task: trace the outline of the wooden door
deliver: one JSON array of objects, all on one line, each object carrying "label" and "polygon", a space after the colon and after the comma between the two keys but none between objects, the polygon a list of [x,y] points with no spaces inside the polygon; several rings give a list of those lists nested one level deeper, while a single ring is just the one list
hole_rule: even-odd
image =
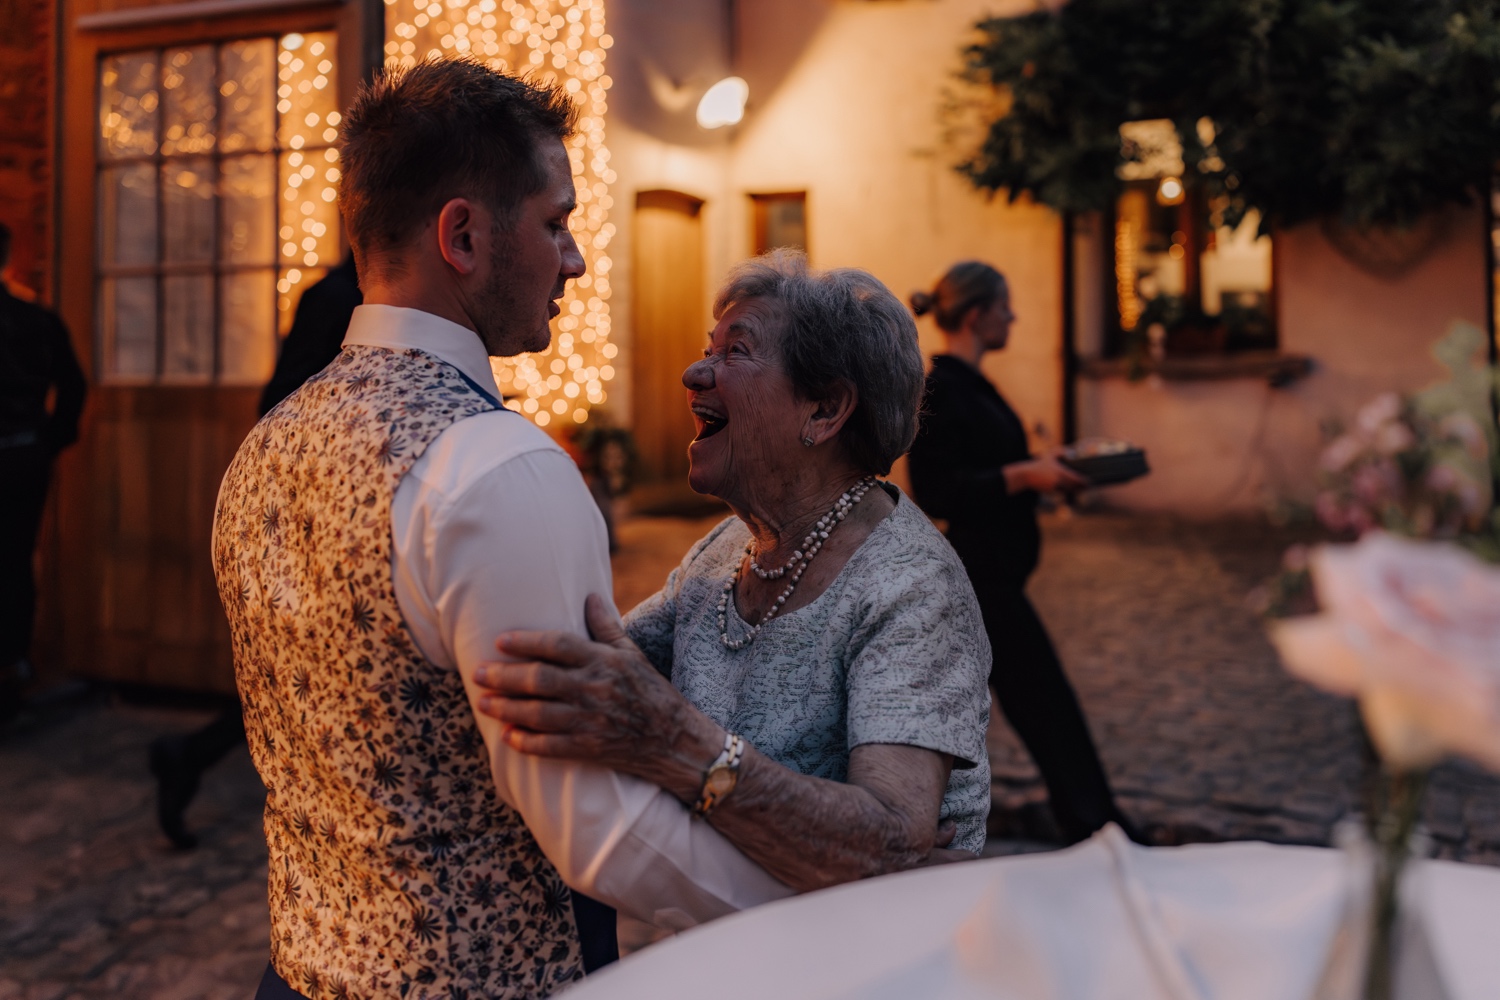
[{"label": "wooden door", "polygon": [[637,197],[634,225],[634,342],[633,357],[634,431],[640,458],[639,484],[633,498],[637,510],[664,511],[692,505],[696,498],[687,485],[687,448],[696,433],[681,380],[684,369],[702,354],[710,324],[703,293],[702,201],[676,191],[641,191]]},{"label": "wooden door", "polygon": [[98,599],[93,674],[114,680],[207,691],[234,691],[228,629],[209,560],[212,519],[219,483],[239,444],[255,421],[258,389],[154,389],[105,386],[93,393],[93,433],[84,444],[94,487],[86,501],[94,541],[93,584]]},{"label": "wooden door", "polygon": [[70,33],[65,50],[69,70],[63,143],[61,308],[92,378],[81,440],[59,466],[54,584],[48,597],[49,646],[68,670],[100,679],[204,691],[234,691],[228,632],[210,561],[211,524],[221,476],[256,417],[256,405],[299,295],[342,255],[341,234],[334,198],[338,161],[335,126],[362,66],[363,5],[349,3],[205,23],[137,23],[145,14]]}]

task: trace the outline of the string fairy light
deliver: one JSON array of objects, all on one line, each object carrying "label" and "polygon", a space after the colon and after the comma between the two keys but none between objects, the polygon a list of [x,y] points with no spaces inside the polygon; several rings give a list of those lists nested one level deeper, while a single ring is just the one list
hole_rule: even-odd
[{"label": "string fairy light", "polygon": [[471,57],[495,69],[562,86],[580,106],[578,130],[567,143],[579,204],[571,225],[587,266],[587,273],[568,285],[548,350],[509,359],[492,359],[492,366],[507,406],[543,426],[586,422],[591,409],[606,401],[606,385],[614,379],[617,348],[610,340],[611,261],[607,251],[616,228],[607,220],[613,204],[610,189],[616,178],[604,140],[604,123],[611,78],[605,73],[605,54],[614,42],[605,30],[604,0],[387,0],[386,65],[407,67],[426,57]]},{"label": "string fairy light", "polygon": [[333,146],[340,118],[335,85],[336,36],[332,32],[291,33],[278,39],[277,68],[277,136],[281,198],[277,211],[279,271],[277,284],[279,325],[283,334],[289,329],[300,290],[317,281],[338,258],[340,225],[336,202],[339,176],[339,150]]}]

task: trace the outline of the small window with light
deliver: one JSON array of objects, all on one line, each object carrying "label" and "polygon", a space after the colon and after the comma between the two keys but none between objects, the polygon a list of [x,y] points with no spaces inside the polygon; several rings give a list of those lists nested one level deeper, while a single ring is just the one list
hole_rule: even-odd
[{"label": "small window with light", "polygon": [[[1277,343],[1273,294],[1271,237],[1259,233],[1260,215],[1252,210],[1233,226],[1226,224],[1227,197],[1210,197],[1200,186],[1186,182],[1181,144],[1171,120],[1129,122],[1120,129],[1127,160],[1120,169],[1123,188],[1115,204],[1113,231],[1114,354],[1143,353],[1153,357],[1211,354],[1276,349]],[[1205,146],[1212,146],[1212,125],[1206,119],[1198,125]]]}]

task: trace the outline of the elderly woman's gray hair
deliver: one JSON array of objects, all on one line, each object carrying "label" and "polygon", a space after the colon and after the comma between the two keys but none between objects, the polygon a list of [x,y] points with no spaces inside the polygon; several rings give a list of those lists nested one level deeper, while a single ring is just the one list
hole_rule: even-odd
[{"label": "elderly woman's gray hair", "polygon": [[924,369],[915,322],[902,302],[868,272],[851,268],[811,270],[803,252],[782,249],[736,264],[715,300],[713,314],[716,320],[735,305],[753,299],[775,304],[782,320],[778,347],[783,368],[799,395],[812,401],[825,399],[842,384],[853,385],[858,403],[841,433],[841,441],[855,464],[864,472],[885,475],[915,438],[924,381]]}]

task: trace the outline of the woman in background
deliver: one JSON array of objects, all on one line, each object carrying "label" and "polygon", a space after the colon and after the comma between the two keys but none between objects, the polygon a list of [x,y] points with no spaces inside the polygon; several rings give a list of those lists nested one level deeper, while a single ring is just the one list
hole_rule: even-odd
[{"label": "woman in background", "polygon": [[1005,717],[1023,741],[1042,774],[1059,829],[1067,842],[1081,841],[1112,820],[1135,837],[1135,831],[1117,808],[1081,709],[1044,626],[1025,593],[1026,582],[1038,564],[1041,541],[1035,510],[1039,493],[1071,493],[1089,484],[1054,456],[1032,457],[1023,422],[979,369],[984,353],[1005,348],[1014,318],[1005,276],[984,262],[970,261],[954,265],[931,292],[915,292],[909,301],[917,316],[932,312],[946,340],[946,352],[933,358],[920,432],[910,451],[910,476],[915,500],[930,516],[948,521],[948,538],[964,564],[980,604],[993,653],[989,683]]}]

